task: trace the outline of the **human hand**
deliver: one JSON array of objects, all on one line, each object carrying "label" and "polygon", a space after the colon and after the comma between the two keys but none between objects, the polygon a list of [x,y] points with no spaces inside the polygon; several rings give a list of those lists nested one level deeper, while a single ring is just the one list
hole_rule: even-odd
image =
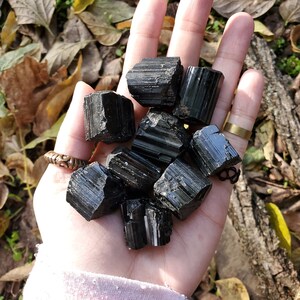
[{"label": "human hand", "polygon": [[[38,186],[34,198],[35,213],[44,245],[51,253],[59,265],[65,268],[124,277],[167,286],[178,292],[189,295],[194,291],[203,276],[216,249],[225,222],[232,186],[228,181],[223,182],[213,178],[213,187],[200,207],[184,222],[175,220],[170,243],[162,247],[146,247],[137,251],[128,249],[125,244],[122,221],[119,212],[88,222],[66,202],[66,191],[72,171],[53,165],[49,165]],[[224,74],[225,78],[211,123],[221,128],[227,114],[231,110],[230,122],[248,130],[252,129],[261,101],[263,86],[262,74],[254,70],[247,70],[240,79],[240,73],[253,31],[253,22],[251,17],[243,12],[232,17],[228,22],[213,67]],[[127,47],[123,73],[117,92],[130,98],[125,77],[127,71],[143,58],[156,56],[159,35],[167,5],[167,0],[140,0],[135,14]],[[197,66],[206,23],[212,4],[212,0],[182,0],[179,6],[174,29],[167,56],[179,56],[184,67],[192,65]],[[85,141],[83,119],[83,97],[94,90],[87,85],[82,82],[77,84],[71,104],[56,141],[55,151],[89,161],[93,150],[93,144]],[[230,133],[223,132],[242,157],[246,149],[247,141]],[[106,158],[113,146],[100,143],[92,159],[104,163]],[[135,114],[138,121],[147,111],[134,101]]]}]

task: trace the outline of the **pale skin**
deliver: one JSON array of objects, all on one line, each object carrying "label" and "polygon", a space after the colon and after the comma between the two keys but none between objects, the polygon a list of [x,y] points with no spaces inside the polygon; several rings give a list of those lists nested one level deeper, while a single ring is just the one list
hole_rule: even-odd
[{"label": "pale skin", "polygon": [[[44,245],[50,251],[57,262],[64,268],[118,276],[163,285],[186,295],[191,295],[201,280],[214,254],[223,229],[226,218],[232,186],[229,181],[223,182],[213,178],[213,187],[203,204],[185,222],[175,220],[170,244],[162,247],[147,247],[137,251],[128,249],[124,241],[122,221],[119,212],[88,222],[75,211],[66,201],[66,191],[71,171],[54,165],[49,165],[40,182],[34,196],[34,209]],[[240,73],[253,31],[253,19],[245,13],[238,13],[228,20],[213,68],[224,73],[225,79],[211,123],[221,127],[228,112],[231,108],[230,122],[246,129],[252,130],[260,105],[263,89],[263,78],[260,72],[248,69],[240,78]],[[197,66],[206,23],[212,4],[212,0],[181,0],[176,18],[176,22],[167,56],[179,56],[185,68],[190,65]],[[135,14],[127,47],[123,75],[136,63],[145,57],[155,57],[157,53],[158,39],[167,4],[167,0],[140,0]],[[92,87],[80,81],[76,86],[71,104],[58,136],[54,151],[89,161],[93,150],[93,145],[85,141],[83,121],[83,97],[93,91]],[[229,133],[223,132],[242,157],[247,146],[248,141]],[[92,159],[104,163],[106,157],[112,149],[111,145],[99,144],[96,152]],[[125,78],[122,76],[117,92],[129,97]],[[134,102],[137,121],[145,114],[146,110]]]}]

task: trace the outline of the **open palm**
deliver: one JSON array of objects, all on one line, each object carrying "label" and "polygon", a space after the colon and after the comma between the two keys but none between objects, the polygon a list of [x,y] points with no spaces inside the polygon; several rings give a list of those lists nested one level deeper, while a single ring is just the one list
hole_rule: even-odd
[{"label": "open palm", "polygon": [[[213,178],[213,188],[201,206],[185,221],[174,220],[174,226],[170,244],[162,247],[146,247],[140,250],[129,250],[124,243],[122,220],[118,211],[111,215],[88,222],[75,211],[66,201],[66,191],[71,171],[53,165],[49,165],[39,184],[34,197],[34,207],[44,246],[60,265],[65,268],[119,276],[168,286],[176,291],[189,295],[193,292],[205,272],[217,246],[225,222],[232,186],[228,181],[222,182]],[[227,114],[231,111],[230,122],[251,131],[259,108],[263,87],[263,78],[256,70],[247,70],[240,79],[242,66],[253,31],[253,22],[251,17],[243,12],[231,17],[226,27],[213,68],[223,72],[225,79],[213,117],[212,122],[221,128]],[[140,0],[135,14],[128,43],[123,73],[117,92],[129,97],[125,76],[127,71],[144,57],[156,57],[158,40],[167,4],[167,0]],[[185,68],[191,65],[197,66],[206,23],[212,4],[212,0],[182,0],[179,6],[174,29],[167,56],[179,56]],[[72,102],[58,136],[55,148],[56,152],[70,155],[81,159],[90,160],[94,145],[85,141],[83,121],[83,97],[94,90],[81,81],[76,87]],[[229,133],[224,133],[242,157],[247,145],[247,141]],[[92,159],[103,162],[113,147],[100,143]],[[134,101],[136,118],[138,122],[147,111]]]}]

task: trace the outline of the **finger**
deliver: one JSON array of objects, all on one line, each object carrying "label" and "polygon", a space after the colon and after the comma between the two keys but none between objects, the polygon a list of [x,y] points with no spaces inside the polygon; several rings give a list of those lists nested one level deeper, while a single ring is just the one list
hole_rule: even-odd
[{"label": "finger", "polygon": [[189,66],[197,66],[199,61],[201,47],[205,30],[206,24],[213,1],[209,0],[191,0],[189,1],[180,1],[176,16],[175,24],[170,43],[168,51],[168,56],[179,56],[185,68]]},{"label": "finger", "polygon": [[221,71],[224,75],[224,80],[213,116],[211,123],[216,125],[220,128],[222,125],[230,108],[234,94],[241,72],[243,64],[253,32],[253,20],[251,16],[245,13],[237,13],[229,19],[225,28],[223,36],[212,68]]},{"label": "finger", "polygon": [[149,57],[149,58],[156,57],[159,38],[162,25],[167,6],[167,0],[141,0],[136,9],[133,19],[129,38],[127,46],[125,59],[122,76],[118,87],[117,92],[132,99],[135,109],[136,118],[140,120],[147,110],[138,104],[135,100],[131,98],[127,87],[126,74],[133,66],[144,58]]},{"label": "finger", "polygon": [[85,96],[95,91],[91,87],[83,82],[78,82],[75,88],[72,100],[69,108],[58,134],[54,150],[58,153],[69,155],[80,159],[87,160],[90,158],[93,148],[93,144],[85,141],[84,124],[84,115],[83,108],[84,96]]}]

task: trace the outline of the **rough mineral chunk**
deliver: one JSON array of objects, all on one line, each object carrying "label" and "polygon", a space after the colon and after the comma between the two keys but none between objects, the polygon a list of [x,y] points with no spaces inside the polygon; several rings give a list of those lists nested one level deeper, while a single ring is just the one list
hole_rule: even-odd
[{"label": "rough mineral chunk", "polygon": [[125,198],[124,185],[121,180],[117,178],[108,170],[103,166],[97,162],[95,162],[87,166],[80,168],[72,173],[67,190],[66,200],[87,220],[95,219],[112,212],[116,209]]},{"label": "rough mineral chunk", "polygon": [[165,245],[170,242],[170,238],[172,231],[172,225],[173,225],[171,212],[169,210],[158,207],[150,203],[146,204],[145,215],[146,213],[145,220],[146,232],[147,236],[148,244],[154,246],[160,246]]},{"label": "rough mineral chunk", "polygon": [[137,154],[127,148],[123,147],[118,147],[108,156],[107,161],[107,165],[110,170],[116,175],[122,179],[131,189],[145,191],[149,190],[160,176],[161,171],[159,167],[155,166],[154,164]]},{"label": "rough mineral chunk", "polygon": [[183,125],[177,118],[165,112],[160,112],[152,108],[141,122],[132,145],[133,150],[141,155],[153,160],[169,164],[185,150],[189,147],[190,137]]},{"label": "rough mineral chunk", "polygon": [[127,246],[132,249],[139,249],[144,247],[147,243],[146,231],[144,218],[145,214],[145,199],[130,199],[121,204],[121,208],[124,224],[124,233]]},{"label": "rough mineral chunk", "polygon": [[219,130],[217,126],[213,125],[209,125],[195,132],[191,141],[191,148],[192,156],[198,166],[200,171],[206,176],[212,175],[216,174],[220,172],[224,169],[232,166],[240,162],[241,160],[240,156],[230,143],[225,137]]},{"label": "rough mineral chunk", "polygon": [[159,57],[157,58],[148,58],[144,59],[133,67],[126,75],[129,90],[132,95],[142,106],[151,107],[173,107],[178,97],[179,88],[181,84],[181,80],[183,72],[183,68],[179,57]]},{"label": "rough mineral chunk", "polygon": [[102,141],[106,143],[122,142],[127,141],[132,138],[135,133],[135,126],[133,105],[131,101],[125,97],[117,94],[112,91],[104,91],[100,92],[97,92],[87,95],[84,100],[84,113],[85,135],[87,141]]},{"label": "rough mineral chunk", "polygon": [[171,210],[176,217],[183,220],[189,216],[193,211],[199,207],[202,201],[211,188],[211,183],[208,178],[204,176],[197,170],[191,167],[181,160],[177,158],[173,163],[168,166],[158,181],[154,185],[154,194],[163,206]]},{"label": "rough mineral chunk", "polygon": [[224,77],[221,72],[208,68],[202,68],[189,66],[184,77],[182,87],[180,93],[181,99],[178,105],[176,106],[173,114],[189,123],[197,123],[207,125],[210,123],[212,117]]}]

